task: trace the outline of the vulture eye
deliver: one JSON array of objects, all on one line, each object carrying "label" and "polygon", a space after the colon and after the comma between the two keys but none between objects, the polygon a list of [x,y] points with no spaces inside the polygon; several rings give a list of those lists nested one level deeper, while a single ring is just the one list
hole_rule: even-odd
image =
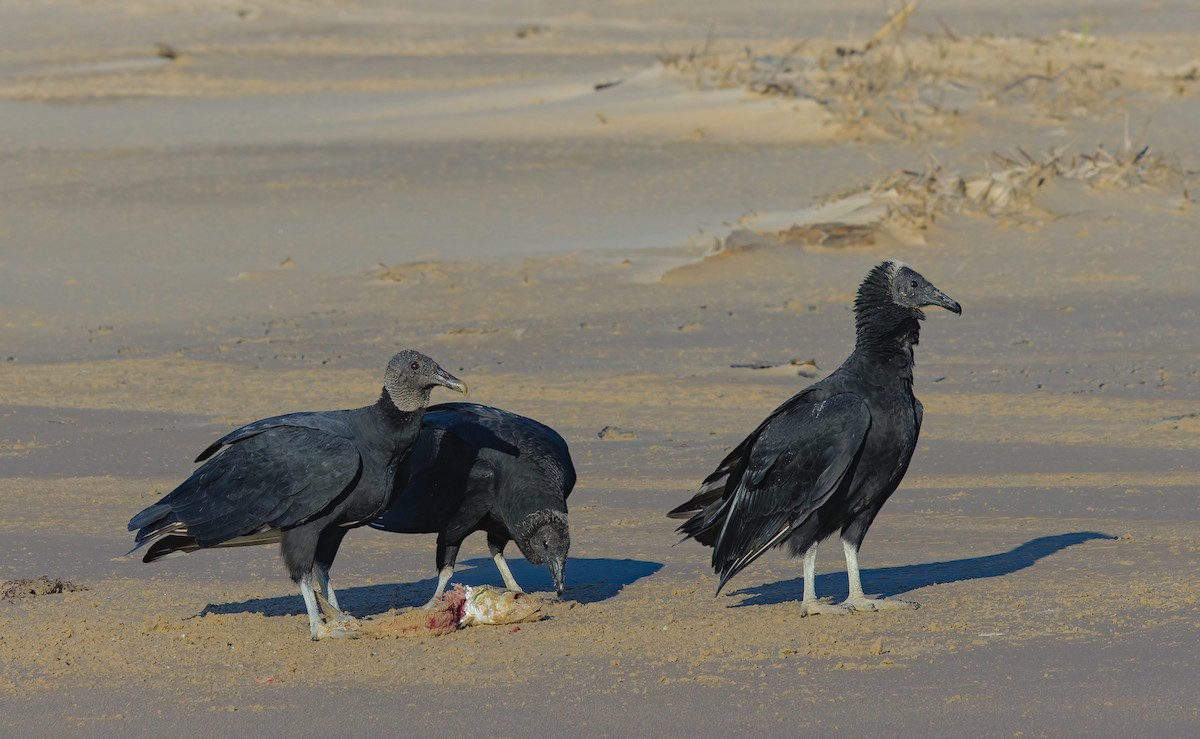
[{"label": "vulture eye", "polygon": [[914,289],[918,287],[918,283],[915,279],[910,281],[910,288],[914,288]]},{"label": "vulture eye", "polygon": [[414,371],[414,372],[418,370],[420,365],[417,361],[413,361],[410,365],[410,370]]}]

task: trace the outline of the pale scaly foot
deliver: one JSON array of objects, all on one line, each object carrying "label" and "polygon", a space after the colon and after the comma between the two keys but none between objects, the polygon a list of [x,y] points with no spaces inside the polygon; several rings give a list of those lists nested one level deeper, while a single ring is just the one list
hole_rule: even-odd
[{"label": "pale scaly foot", "polygon": [[847,599],[841,605],[852,611],[875,611],[905,609],[920,609],[920,603],[892,598],[883,598],[864,595]]},{"label": "pale scaly foot", "polygon": [[819,615],[843,615],[851,613],[852,609],[848,608],[844,603],[834,604],[827,597],[822,599],[809,601],[802,601],[800,605],[801,609],[801,616],[805,617]]},{"label": "pale scaly foot", "polygon": [[321,593],[314,592],[316,602],[324,616],[325,620],[311,626],[311,638],[315,641],[327,638],[359,638],[360,622],[327,601]]},{"label": "pale scaly foot", "polygon": [[323,623],[318,626],[313,636],[314,641],[328,638],[339,639],[350,639],[357,638],[361,635],[359,629],[359,624],[357,620],[351,618],[345,621],[340,621],[333,623]]},{"label": "pale scaly foot", "polygon": [[852,611],[873,611],[903,609],[916,609],[920,607],[918,603],[904,600],[865,595],[863,590],[858,562],[858,544],[844,539],[842,540],[847,567],[848,585],[848,598],[841,604]]}]

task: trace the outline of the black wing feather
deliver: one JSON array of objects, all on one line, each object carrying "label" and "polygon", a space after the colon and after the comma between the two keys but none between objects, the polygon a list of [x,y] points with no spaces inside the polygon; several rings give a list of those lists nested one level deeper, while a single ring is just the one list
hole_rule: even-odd
[{"label": "black wing feather", "polygon": [[[229,447],[206,462],[165,498],[131,519],[130,529],[143,528],[136,540],[139,545],[163,527],[155,523],[182,522],[200,547],[212,546],[266,527],[287,529],[309,521],[348,494],[362,473],[362,458],[353,440],[309,426],[281,425],[287,415],[240,428],[209,448]],[[291,414],[295,416],[315,416],[320,414]]]},{"label": "black wing feather", "polygon": [[[711,509],[712,505],[726,497],[732,491],[728,489],[729,479],[737,479],[742,475],[749,459],[749,452],[764,431],[776,418],[787,414],[822,397],[817,392],[819,385],[815,385],[793,396],[770,413],[759,425],[732,450],[726,456],[712,473],[707,476],[701,484],[698,491],[692,498],[668,512],[668,518],[684,519],[693,518],[696,512]],[[679,530],[692,535],[684,529],[693,523],[690,521]]]},{"label": "black wing feather", "polygon": [[287,427],[306,428],[326,433],[336,437],[353,439],[354,431],[349,422],[344,418],[345,412],[336,411],[332,412],[298,412],[259,420],[243,426],[230,432],[216,441],[199,454],[194,461],[198,463],[207,460],[223,447],[252,437],[274,428]]},{"label": "black wing feather", "polygon": [[[698,494],[714,499],[680,528],[687,536],[714,546],[712,565],[721,577],[721,586],[766,551],[784,541],[797,525],[822,505],[839,488],[860,452],[872,419],[864,402],[850,393],[841,393],[818,401],[809,396],[807,402],[789,402],[769,418],[726,459],[707,483],[728,476],[718,498],[712,489]],[[695,498],[676,511],[694,504]]]}]

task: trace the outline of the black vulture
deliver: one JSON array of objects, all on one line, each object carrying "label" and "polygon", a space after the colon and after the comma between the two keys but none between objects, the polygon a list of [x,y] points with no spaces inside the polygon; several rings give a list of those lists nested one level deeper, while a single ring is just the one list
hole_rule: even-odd
[{"label": "black vulture", "polygon": [[[868,597],[863,593],[856,554],[872,522],[905,474],[915,448],[922,419],[922,406],[913,393],[913,346],[917,344],[923,306],[939,306],[960,315],[962,307],[910,267],[898,261],[885,261],[872,269],[859,288],[855,302],[856,342],[854,351],[836,371],[783,403],[725,457],[692,499],[668,513],[671,518],[688,518],[677,531],[713,548],[712,565],[720,577],[718,593],[731,578],[772,547],[788,542],[792,554],[805,558],[802,615],[918,606],[904,601]],[[849,588],[848,600],[836,606],[817,601],[814,577],[816,546],[839,529],[847,565]]]},{"label": "black vulture", "polygon": [[[298,584],[309,618],[312,638],[354,635],[330,585],[329,572],[346,531],[370,522],[384,510],[392,497],[394,476],[400,462],[418,437],[421,418],[435,385],[466,393],[466,385],[419,352],[407,350],[396,353],[386,368],[381,396],[373,405],[351,410],[294,413],[260,420],[230,432],[203,451],[194,461],[205,463],[173,491],[132,518],[128,529],[137,532],[133,551],[148,544],[144,562],[205,548],[280,543],[282,557],[291,579]],[[313,588],[314,573],[324,603],[319,604]],[[327,608],[332,624],[325,623],[319,612]]]},{"label": "black vulture", "polygon": [[485,531],[491,555],[508,589],[521,591],[502,554],[506,544],[513,539],[528,561],[548,566],[557,593],[562,594],[564,569],[570,542],[566,501],[577,479],[566,441],[552,429],[532,419],[493,407],[468,403],[448,403],[430,407],[424,417],[421,435],[396,475],[397,497],[385,513],[369,525],[378,529],[400,533],[437,533],[436,565],[439,579],[431,603],[440,596],[452,576],[459,547],[470,533]]}]

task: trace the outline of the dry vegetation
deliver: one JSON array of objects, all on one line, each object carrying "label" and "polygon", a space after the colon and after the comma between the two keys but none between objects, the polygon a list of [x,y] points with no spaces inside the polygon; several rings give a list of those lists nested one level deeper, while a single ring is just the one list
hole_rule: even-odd
[{"label": "dry vegetation", "polygon": [[1055,150],[1041,156],[1033,156],[1022,150],[1013,155],[995,154],[983,173],[970,175],[953,172],[935,161],[924,171],[901,170],[877,181],[866,190],[886,202],[888,207],[884,222],[922,231],[932,225],[939,213],[968,210],[985,212],[995,216],[1014,216],[1029,211],[1039,190],[1056,180],[1078,181],[1093,187],[1133,188],[1144,185],[1181,188],[1180,208],[1190,202],[1186,174],[1144,148],[1114,154],[1101,148],[1085,153],[1069,154],[1064,150]]},{"label": "dry vegetation", "polygon": [[918,3],[912,2],[896,13],[873,36],[858,45],[818,38],[788,45],[781,53],[757,53],[748,47],[734,53],[715,52],[710,38],[699,51],[662,58],[663,65],[682,80],[703,89],[743,89],[756,94],[810,99],[822,105],[851,135],[905,139],[920,144],[962,137],[966,121],[1007,116],[1023,128],[1029,125],[1058,126],[1067,119],[1124,116],[1125,133],[1117,150],[1098,147],[1081,153],[1065,145],[1039,154],[1018,146],[1011,154],[994,153],[980,171],[962,172],[928,154],[925,168],[896,170],[867,185],[826,197],[825,204],[868,196],[851,221],[807,221],[782,230],[739,230],[723,243],[720,251],[766,241],[834,248],[877,244],[880,230],[917,243],[941,213],[971,211],[998,217],[1045,216],[1035,201],[1040,191],[1056,182],[1071,181],[1098,188],[1150,188],[1178,194],[1177,206],[1187,209],[1194,201],[1196,175],[1152,152],[1129,131],[1130,111],[1138,103],[1194,93],[1200,70],[1200,60],[1186,57],[1187,50],[1094,36],[1086,29],[1043,37],[960,36],[942,23],[940,33],[919,35],[905,32]]},{"label": "dry vegetation", "polygon": [[1200,62],[1185,50],[1092,35],[1087,29],[1063,32],[1047,37],[960,36],[943,24],[941,33],[920,35],[904,33],[916,2],[896,13],[867,41],[857,45],[826,38],[787,43],[777,50],[759,51],[747,47],[732,53],[715,50],[711,41],[687,54],[662,56],[661,63],[680,78],[701,89],[743,88],[761,94],[810,99],[819,103],[845,124],[857,124],[865,134],[917,137],[943,126],[969,108],[984,107],[1029,113],[1050,121],[1112,114],[1117,105],[1140,95],[1182,95],[1194,92],[1200,72]]},{"label": "dry vegetation", "polygon": [[1173,201],[1179,210],[1190,208],[1194,201],[1196,173],[1186,172],[1144,147],[1134,150],[1126,143],[1124,150],[1116,154],[1102,148],[1072,154],[1061,148],[1036,157],[1019,148],[1015,154],[994,153],[982,172],[966,173],[955,171],[930,156],[927,167],[921,170],[901,169],[880,178],[871,184],[825,198],[824,205],[860,201],[851,211],[852,223],[839,220],[816,220],[801,222],[779,231],[740,227],[721,244],[718,253],[763,243],[771,243],[838,248],[876,245],[881,231],[907,242],[923,242],[923,233],[932,227],[940,216],[960,212],[980,213],[999,218],[1040,220],[1052,215],[1038,205],[1037,198],[1041,192],[1059,182],[1076,182],[1088,187],[1129,189],[1144,188],[1180,193]]}]

